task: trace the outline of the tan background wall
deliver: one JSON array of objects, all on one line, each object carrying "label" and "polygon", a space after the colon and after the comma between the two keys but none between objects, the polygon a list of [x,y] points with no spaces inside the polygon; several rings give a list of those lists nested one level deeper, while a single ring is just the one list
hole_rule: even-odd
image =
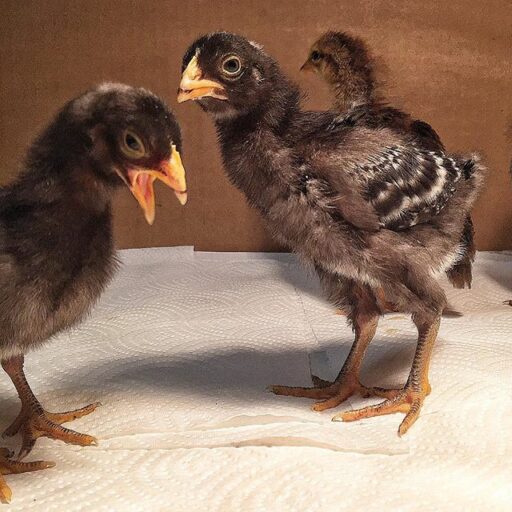
[{"label": "tan background wall", "polygon": [[212,123],[195,104],[176,105],[181,57],[187,47],[199,34],[220,29],[238,32],[258,41],[309,94],[308,108],[327,108],[330,98],[316,77],[303,76],[298,72],[311,42],[327,29],[348,30],[366,38],[375,53],[388,64],[388,93],[417,117],[429,121],[440,133],[448,148],[455,151],[482,150],[491,171],[487,188],[475,211],[478,247],[483,250],[512,248],[512,184],[507,173],[512,149],[505,132],[512,119],[512,3],[508,0],[467,0],[463,1],[393,0],[360,1],[350,0],[285,1],[269,0],[206,1],[66,0],[40,1],[0,0],[0,183],[5,183],[13,176],[30,140],[66,100],[93,84],[107,79],[145,86],[165,98],[177,114],[184,133],[186,166],[190,192],[188,205],[182,209],[167,190],[160,189],[155,226],[149,228],[129,192],[123,190],[116,203],[116,232],[119,247],[132,247],[192,244],[203,250],[267,250],[276,248],[264,231],[256,213],[248,209],[242,196],[228,183],[222,171]]}]

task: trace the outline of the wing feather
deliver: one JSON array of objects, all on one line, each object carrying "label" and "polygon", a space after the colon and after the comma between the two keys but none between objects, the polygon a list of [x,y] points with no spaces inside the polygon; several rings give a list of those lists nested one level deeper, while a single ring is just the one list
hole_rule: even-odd
[{"label": "wing feather", "polygon": [[362,154],[360,158],[352,158],[348,161],[340,163],[335,171],[331,168],[322,175],[333,189],[334,202],[345,219],[354,225],[363,229],[368,225],[372,231],[377,226],[397,231],[409,228],[419,223],[425,223],[440,212],[455,191],[457,183],[463,174],[462,165],[454,158],[441,151],[432,151],[419,147],[412,142],[403,142],[382,146],[370,154]]}]

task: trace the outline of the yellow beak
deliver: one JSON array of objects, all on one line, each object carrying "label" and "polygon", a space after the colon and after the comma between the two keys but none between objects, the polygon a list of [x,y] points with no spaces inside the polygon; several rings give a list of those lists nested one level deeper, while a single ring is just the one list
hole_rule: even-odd
[{"label": "yellow beak", "polygon": [[152,226],[155,216],[155,197],[153,185],[155,180],[158,179],[174,190],[180,204],[185,205],[187,201],[187,193],[185,175],[185,171],[181,161],[181,157],[173,144],[171,150],[171,156],[169,160],[162,162],[158,170],[139,168],[133,169],[128,171],[129,188],[143,210],[147,221]]},{"label": "yellow beak", "polygon": [[305,63],[301,66],[300,71],[306,72],[304,71],[315,72],[316,70],[316,68],[312,63],[310,59],[309,59],[304,62]]},{"label": "yellow beak", "polygon": [[199,67],[197,61],[197,56],[194,56],[183,73],[179,89],[177,101],[180,103],[190,100],[199,99],[205,97],[211,97],[222,100],[228,100],[224,93],[225,89],[221,84],[212,80],[202,79],[202,71]]}]

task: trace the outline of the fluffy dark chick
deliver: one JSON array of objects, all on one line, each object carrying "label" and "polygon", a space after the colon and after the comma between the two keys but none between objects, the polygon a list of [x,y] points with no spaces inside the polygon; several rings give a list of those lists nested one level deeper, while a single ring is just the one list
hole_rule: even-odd
[{"label": "fluffy dark chick", "polygon": [[[346,311],[355,331],[355,343],[336,381],[313,388],[274,387],[275,393],[325,399],[314,407],[318,410],[334,407],[356,391],[387,397],[379,406],[344,413],[338,417],[346,421],[396,412],[407,413],[398,432],[404,434],[417,418],[425,397],[429,394],[428,367],[446,297],[436,278],[460,256],[460,241],[464,224],[482,182],[483,169],[475,159],[466,160],[421,147],[414,138],[390,128],[341,123],[336,112],[303,112],[299,105],[299,90],[282,73],[277,63],[256,44],[234,34],[214,33],[199,38],[185,53],[178,101],[195,100],[215,121],[226,172],[233,184],[243,191],[251,205],[259,210],[275,237],[316,268],[332,302]],[[418,346],[408,381],[402,389],[393,390],[363,387],[359,381],[359,371],[364,353],[375,332],[382,308],[377,295],[381,288],[397,309],[411,314],[418,331]]]},{"label": "fluffy dark chick", "polygon": [[[111,201],[116,190],[125,183],[138,200],[150,223],[154,217],[153,180],[159,179],[175,190],[182,203],[186,197],[185,178],[179,155],[181,144],[180,130],[172,114],[161,100],[148,91],[117,84],[103,84],[68,103],[30,148],[24,169],[15,181],[0,190],[0,362],[13,381],[22,403],[20,414],[4,434],[10,436],[19,432],[22,436],[20,459],[29,453],[38,437],[45,436],[80,445],[95,444],[95,438],[64,428],[61,424],[93,412],[97,403],[66,413],[46,413],[33,394],[23,372],[24,354],[39,347],[56,334],[78,323],[90,310],[110,280],[117,266],[112,236]],[[24,463],[8,459],[6,450],[0,450],[0,474],[27,471],[49,467],[51,462]],[[9,501],[12,493],[0,476],[0,500]]]}]

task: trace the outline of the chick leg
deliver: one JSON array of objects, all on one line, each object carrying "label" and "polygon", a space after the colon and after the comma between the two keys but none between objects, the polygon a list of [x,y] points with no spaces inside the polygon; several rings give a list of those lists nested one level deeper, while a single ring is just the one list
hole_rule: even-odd
[{"label": "chick leg", "polygon": [[369,314],[360,312],[355,315],[354,321],[355,339],[348,356],[342,368],[334,382],[326,382],[312,375],[313,381],[316,387],[309,388],[305,387],[271,386],[270,390],[279,395],[310,398],[320,400],[313,405],[313,410],[322,411],[337,406],[355,393],[359,393],[363,396],[367,397],[374,394],[371,389],[362,385],[359,380],[360,369],[365,352],[375,334],[378,322],[378,316],[377,312]]},{"label": "chick leg", "polygon": [[63,413],[51,413],[45,411],[33,393],[26,379],[23,368],[24,360],[23,356],[18,356],[2,361],[2,366],[11,379],[15,386],[22,404],[21,410],[18,416],[14,421],[5,431],[2,435],[10,437],[20,432],[22,436],[22,444],[18,456],[19,460],[23,459],[32,449],[38,437],[47,437],[69,443],[84,446],[97,444],[96,439],[91,436],[79,433],[61,426],[61,424],[84,416],[94,411],[100,404],[94,403],[80,409]]},{"label": "chick leg", "polygon": [[4,480],[2,475],[30,472],[50,468],[55,466],[54,462],[41,461],[27,462],[21,462],[10,459],[11,453],[6,448],[0,448],[0,502],[7,503],[11,502],[12,493],[9,487]]},{"label": "chick leg", "polygon": [[333,417],[333,421],[354,421],[366,418],[400,412],[407,414],[399,427],[398,434],[403,436],[417,419],[425,398],[430,393],[431,389],[428,378],[429,366],[433,348],[437,335],[440,323],[440,317],[437,317],[433,322],[417,322],[418,332],[418,342],[410,374],[406,383],[402,389],[394,389],[373,388],[374,393],[380,396],[388,396],[387,400],[379,404],[361,409],[343,412]]}]

